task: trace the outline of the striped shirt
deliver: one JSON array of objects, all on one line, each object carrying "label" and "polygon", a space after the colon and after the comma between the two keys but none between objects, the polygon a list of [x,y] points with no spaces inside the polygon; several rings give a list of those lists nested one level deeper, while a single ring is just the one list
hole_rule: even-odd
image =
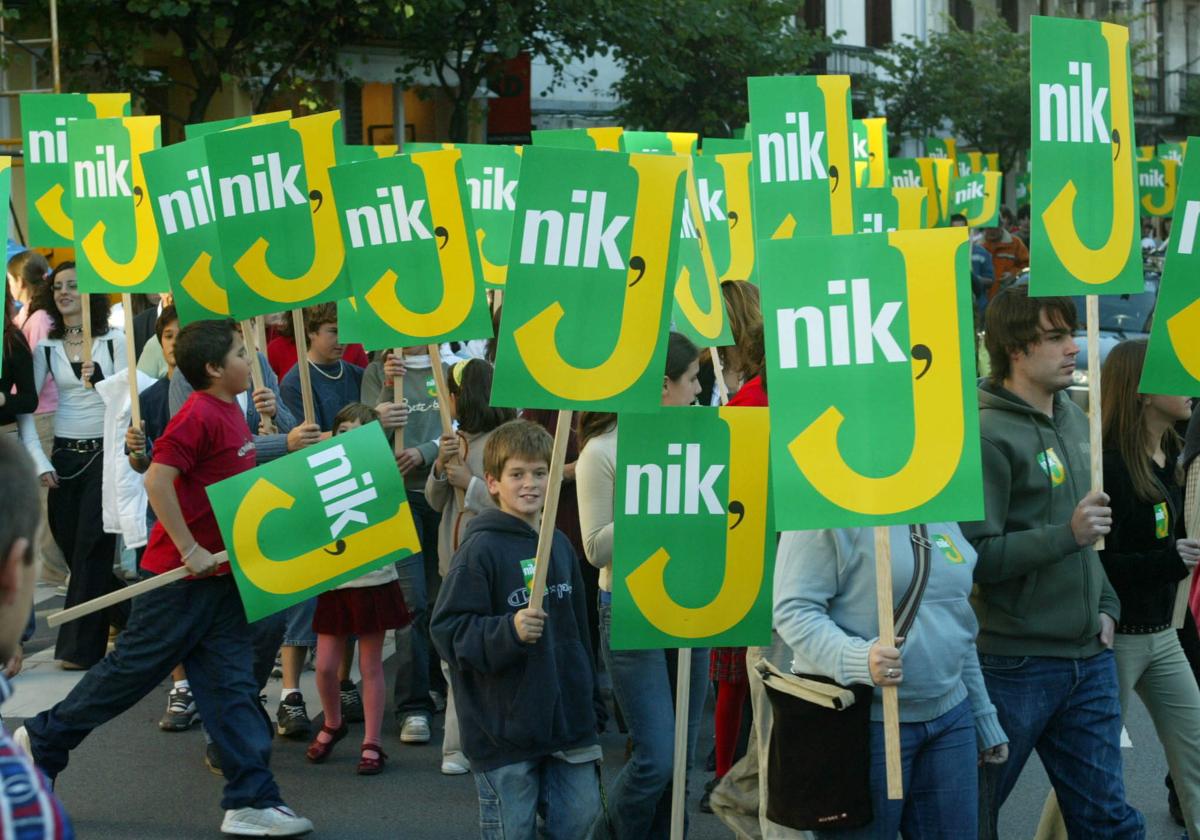
[{"label": "striped shirt", "polygon": [[[7,840],[73,840],[75,833],[64,809],[43,773],[35,767],[31,759],[15,744],[6,730],[0,725],[0,838]],[[12,695],[12,688],[7,679],[0,672],[0,705]]]}]

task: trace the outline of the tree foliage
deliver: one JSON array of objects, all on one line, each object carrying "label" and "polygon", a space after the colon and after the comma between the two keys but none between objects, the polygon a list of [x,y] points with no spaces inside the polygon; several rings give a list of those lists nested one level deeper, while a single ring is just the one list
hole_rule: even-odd
[{"label": "tree foliage", "polygon": [[702,135],[726,137],[748,121],[747,76],[808,73],[814,58],[830,48],[825,36],[797,24],[795,4],[780,3],[775,0],[628,0],[614,8],[603,23],[606,37],[625,74],[613,87],[621,102],[616,115],[628,127],[697,132]]}]

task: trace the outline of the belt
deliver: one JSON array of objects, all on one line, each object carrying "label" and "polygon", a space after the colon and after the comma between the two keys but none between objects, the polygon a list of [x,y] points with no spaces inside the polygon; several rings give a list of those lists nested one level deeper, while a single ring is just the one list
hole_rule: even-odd
[{"label": "belt", "polygon": [[1116,632],[1125,635],[1144,635],[1157,633],[1172,628],[1172,623],[1162,623],[1164,624],[1146,625],[1127,625],[1123,624],[1118,626]]},{"label": "belt", "polygon": [[91,453],[103,450],[104,442],[103,438],[83,439],[69,439],[55,436],[53,443],[53,448],[82,453]]}]

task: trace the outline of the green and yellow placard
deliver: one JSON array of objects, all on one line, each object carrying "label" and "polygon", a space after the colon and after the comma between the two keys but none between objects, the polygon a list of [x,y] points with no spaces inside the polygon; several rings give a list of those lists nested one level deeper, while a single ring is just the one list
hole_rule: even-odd
[{"label": "green and yellow placard", "polygon": [[74,247],[75,231],[69,207],[71,174],[66,126],[80,119],[100,119],[130,116],[130,93],[70,94],[24,94],[20,96],[22,136],[25,153],[23,160],[29,241],[33,247]]},{"label": "green and yellow placard", "polygon": [[749,140],[742,138],[702,138],[700,153],[705,156],[713,156],[729,154],[748,153],[752,151]]},{"label": "green and yellow placard", "polygon": [[463,152],[455,149],[381,158],[338,166],[330,172],[358,319],[340,330],[345,339],[373,348],[413,346],[490,337],[492,330],[462,164]]},{"label": "green and yellow placard", "polygon": [[852,197],[854,178],[851,156],[850,111],[850,81],[848,76],[777,76],[748,78],[750,125],[753,155],[752,176],[756,234],[759,239],[786,239],[796,235],[847,234],[855,231]]},{"label": "green and yellow placard", "polygon": [[336,161],[340,121],[339,112],[332,111],[282,122],[246,127],[205,136],[204,140],[215,195],[220,252],[232,316],[239,319],[346,297],[349,293],[339,219],[330,184],[329,171]]},{"label": "green and yellow placard", "polygon": [[859,223],[858,233],[877,233],[898,230],[916,230],[925,226],[925,214],[928,192],[923,187],[891,187],[875,188],[861,187],[856,189],[854,199],[855,212]]},{"label": "green and yellow placard", "polygon": [[687,187],[681,217],[679,254],[674,292],[673,321],[676,329],[686,335],[700,347],[728,346],[734,344],[729,325],[700,205],[699,194],[693,172],[695,158],[689,155],[686,159],[688,167]]},{"label": "green and yellow placard", "polygon": [[889,160],[889,170],[892,187],[920,187],[926,191],[925,213],[923,227],[930,228],[936,227],[942,219],[941,209],[941,195],[939,191],[939,183],[943,181],[948,184],[952,165],[948,158],[893,158]]},{"label": "green and yellow placard", "polygon": [[666,408],[655,414],[621,415],[618,432],[614,517],[612,648],[631,649],[761,645],[770,642],[773,570],[776,539],[768,494],[769,420],[766,407]]},{"label": "green and yellow placard", "polygon": [[1149,161],[1138,161],[1138,179],[1141,207],[1143,212],[1151,216],[1171,216],[1175,206],[1180,168],[1176,160],[1168,158],[1156,158]]},{"label": "green and yellow placard", "polygon": [[[926,158],[890,158],[888,165],[890,185],[894,187],[918,187],[923,189],[927,187],[920,160],[930,160]],[[930,166],[928,171],[933,172]]]},{"label": "green and yellow placard", "polygon": [[[778,530],[825,528],[981,519],[983,507],[968,237],[967,228],[946,228],[762,243],[759,254],[771,418],[771,469]],[[803,265],[804,282],[795,282],[797,266]]]},{"label": "green and yellow placard", "polygon": [[999,154],[994,152],[985,152],[974,150],[964,152],[960,151],[957,156],[958,172],[959,177],[986,172],[1000,172],[999,163]]},{"label": "green and yellow placard", "polygon": [[185,138],[189,140],[203,137],[215,133],[231,129],[289,121],[292,117],[291,111],[287,110],[278,111],[191,124],[185,126]]},{"label": "green and yellow placard", "polygon": [[882,117],[852,120],[853,146],[853,154],[855,170],[855,187],[882,188],[888,184],[888,153],[887,120]]},{"label": "green and yellow placard", "polygon": [[952,170],[957,171],[957,163],[958,155],[956,138],[948,137],[925,138],[925,157],[948,160],[952,162]]},{"label": "green and yellow placard", "polygon": [[531,137],[533,145],[596,151],[620,151],[621,136],[623,132],[623,127],[595,127],[591,128],[555,129],[532,130]]},{"label": "green and yellow placard", "polygon": [[1031,204],[1030,293],[1037,295],[1125,294],[1143,290],[1133,123],[1128,28],[1111,23],[1035,16],[1031,20],[1032,159],[1042,180]]},{"label": "green and yellow placard", "polygon": [[620,137],[620,151],[631,153],[641,152],[652,153],[668,153],[693,155],[697,152],[698,134],[691,132],[644,131],[624,131]]},{"label": "green and yellow placard", "polygon": [[209,486],[207,490],[249,622],[272,614],[421,551],[403,483],[389,445],[377,422],[369,424]]},{"label": "green and yellow placard", "polygon": [[1166,159],[1175,161],[1179,167],[1183,166],[1186,153],[1187,141],[1182,142],[1171,142],[1158,144],[1155,150],[1155,156]]},{"label": "green and yellow placard", "polygon": [[677,272],[684,196],[686,192],[689,158],[676,155],[601,153],[534,146],[524,152],[492,395],[493,405],[544,408],[620,411],[656,411],[660,403],[670,305]]},{"label": "green and yellow placard", "polygon": [[755,241],[750,179],[751,153],[747,152],[696,156],[693,160],[699,205],[709,246],[718,280],[754,280]]},{"label": "green and yellow placard", "polygon": [[455,147],[462,151],[462,166],[469,194],[471,211],[474,224],[473,236],[478,245],[485,284],[493,288],[502,288],[505,284],[508,267],[508,252],[516,208],[515,197],[520,174],[523,149],[519,146],[472,144],[459,144]]},{"label": "green and yellow placard", "polygon": [[1200,393],[1200,243],[1197,236],[1200,219],[1200,167],[1183,168],[1175,213],[1157,299],[1139,391],[1145,394],[1169,394],[1193,397]]},{"label": "green and yellow placard", "polygon": [[93,120],[80,120],[70,123],[67,131],[71,170],[70,203],[74,231],[79,290],[90,293],[168,292],[170,282],[160,252],[158,233],[141,163],[141,155],[160,146],[159,117],[138,116]]},{"label": "green and yellow placard", "polygon": [[969,227],[996,227],[999,222],[999,208],[1001,203],[1002,177],[1001,172],[987,171],[954,179],[951,183],[950,192],[950,214],[960,214],[965,216]]}]

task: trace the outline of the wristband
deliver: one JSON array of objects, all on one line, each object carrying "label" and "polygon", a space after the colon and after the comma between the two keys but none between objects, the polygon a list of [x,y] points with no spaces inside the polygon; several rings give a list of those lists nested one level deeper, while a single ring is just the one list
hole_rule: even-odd
[{"label": "wristband", "polygon": [[196,550],[199,546],[198,541],[193,543],[192,547],[185,553],[181,555],[181,562],[186,563],[186,561]]}]

